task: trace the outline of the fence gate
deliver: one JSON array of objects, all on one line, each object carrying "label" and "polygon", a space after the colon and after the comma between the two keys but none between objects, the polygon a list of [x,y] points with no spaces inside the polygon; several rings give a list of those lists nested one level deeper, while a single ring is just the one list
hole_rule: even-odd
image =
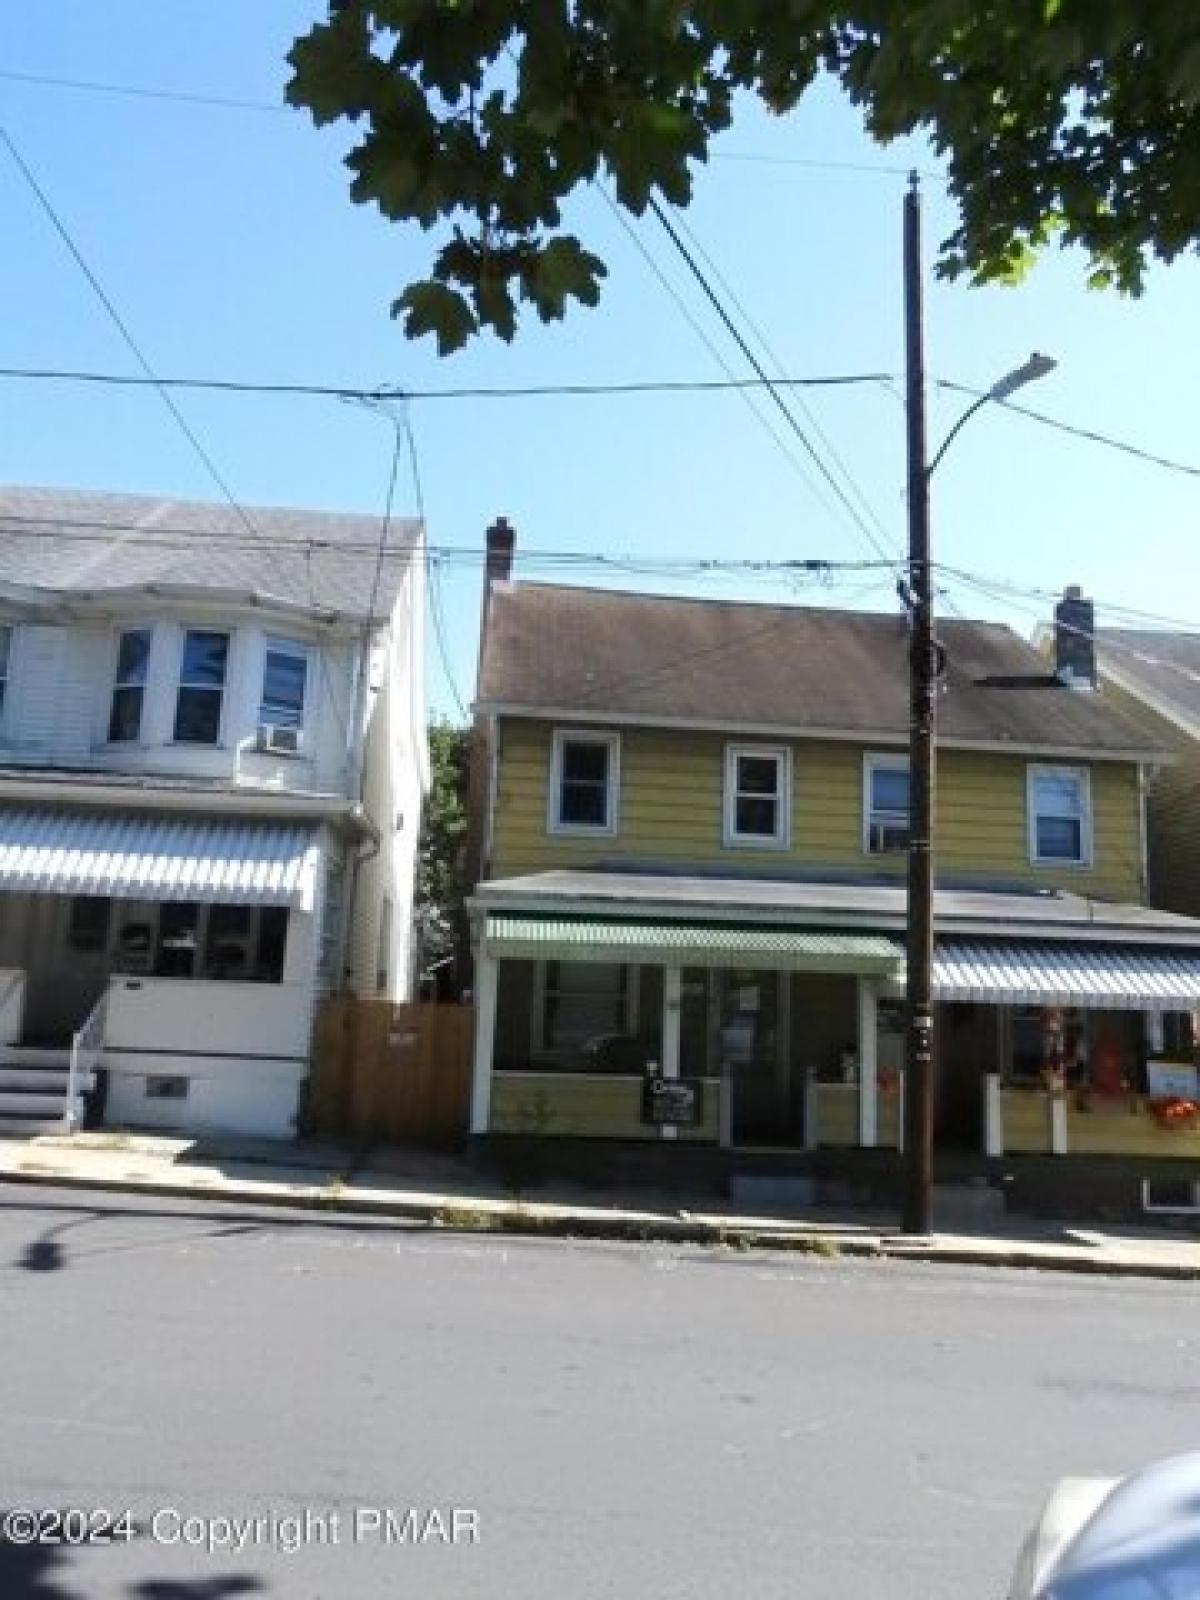
[{"label": "fence gate", "polygon": [[388,1001],[337,996],[326,999],[319,1009],[314,1041],[314,1060],[305,1120],[306,1132],[323,1137],[350,1137],[448,1148],[464,1142],[469,1124],[473,1028],[473,1008],[451,1004],[393,1004]]}]

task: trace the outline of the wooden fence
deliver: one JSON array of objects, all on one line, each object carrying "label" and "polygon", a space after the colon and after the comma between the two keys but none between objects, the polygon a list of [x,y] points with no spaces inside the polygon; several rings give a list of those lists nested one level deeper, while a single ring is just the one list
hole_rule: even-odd
[{"label": "wooden fence", "polygon": [[305,1120],[307,1132],[322,1137],[349,1137],[442,1147],[460,1145],[468,1134],[474,1014],[470,1006],[447,1004],[394,1005],[382,1000],[335,997],[324,1000],[317,1018],[313,1067]]}]

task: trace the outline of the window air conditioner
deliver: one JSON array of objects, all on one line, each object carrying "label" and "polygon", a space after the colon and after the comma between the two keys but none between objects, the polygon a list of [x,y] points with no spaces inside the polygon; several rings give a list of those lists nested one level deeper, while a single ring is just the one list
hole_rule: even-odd
[{"label": "window air conditioner", "polygon": [[260,751],[276,754],[300,754],[303,748],[303,730],[297,727],[265,724],[258,728],[258,747]]}]

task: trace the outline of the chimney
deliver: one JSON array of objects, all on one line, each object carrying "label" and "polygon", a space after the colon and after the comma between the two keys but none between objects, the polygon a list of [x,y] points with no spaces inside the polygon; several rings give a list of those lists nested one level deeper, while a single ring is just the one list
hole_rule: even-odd
[{"label": "chimney", "polygon": [[516,533],[505,517],[500,516],[486,531],[485,591],[495,582],[510,579],[515,546]]},{"label": "chimney", "polygon": [[1056,677],[1070,688],[1093,689],[1097,686],[1094,603],[1085,597],[1080,586],[1071,586],[1065,589],[1062,600],[1055,607],[1055,657]]}]

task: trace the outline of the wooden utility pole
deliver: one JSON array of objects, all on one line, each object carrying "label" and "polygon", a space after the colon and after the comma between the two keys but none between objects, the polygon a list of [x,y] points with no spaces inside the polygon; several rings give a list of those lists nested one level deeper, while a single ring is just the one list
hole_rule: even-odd
[{"label": "wooden utility pole", "polygon": [[935,763],[937,651],[934,629],[926,433],[921,263],[921,201],[915,172],[904,200],[904,273],[908,471],[910,630],[910,800],[907,917],[907,1022],[904,1118],[905,1160],[904,1232],[919,1235],[930,1233],[933,1171],[933,930]]}]

